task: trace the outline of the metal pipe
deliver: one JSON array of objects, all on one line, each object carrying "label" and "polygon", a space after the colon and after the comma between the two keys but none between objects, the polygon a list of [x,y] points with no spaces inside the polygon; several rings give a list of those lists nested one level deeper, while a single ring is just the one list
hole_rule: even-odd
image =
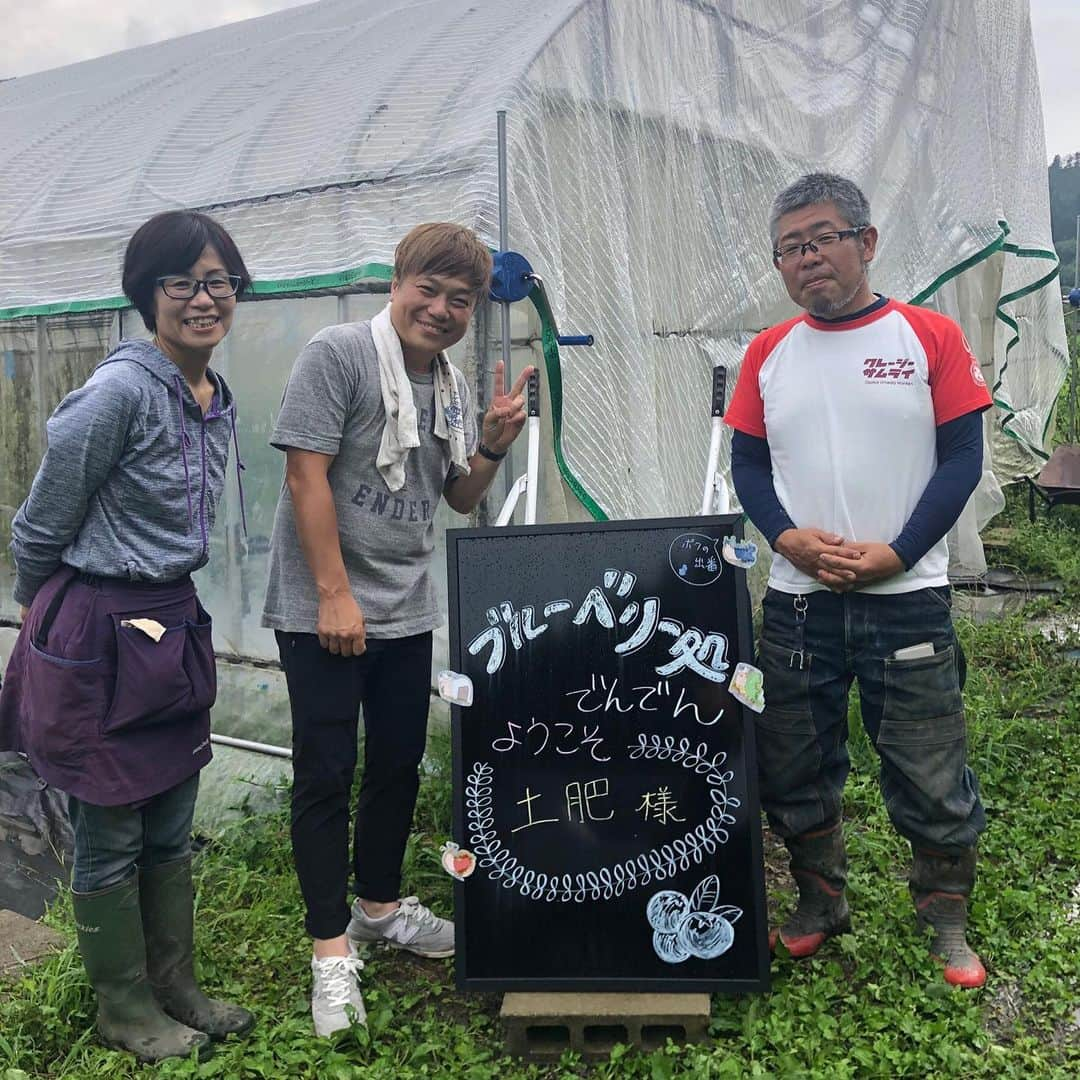
[{"label": "metal pipe", "polygon": [[[499,250],[505,252],[509,246],[508,231],[508,193],[507,170],[506,121],[506,110],[497,110],[497,150]],[[501,349],[500,353],[503,363],[504,391],[511,386],[511,318],[509,301],[500,301],[501,337]],[[513,485],[510,469],[502,469],[505,498],[509,498]]]},{"label": "metal pipe", "polygon": [[708,515],[715,512],[717,480],[717,471],[722,435],[722,421],[714,417],[712,422],[710,442],[700,512],[702,516]]},{"label": "metal pipe", "polygon": [[[508,194],[506,128],[506,110],[497,110],[498,181],[499,244],[501,252],[509,249],[508,229]],[[510,374],[511,335],[510,330],[510,301],[501,301],[502,358],[504,362],[504,383],[507,388],[511,385]]]},{"label": "metal pipe", "polygon": [[221,745],[269,756],[292,760],[292,749],[218,734],[211,734],[210,739],[213,744]]},{"label": "metal pipe", "polygon": [[1073,288],[1080,287],[1080,214],[1076,215],[1076,247],[1074,251],[1074,277]]}]

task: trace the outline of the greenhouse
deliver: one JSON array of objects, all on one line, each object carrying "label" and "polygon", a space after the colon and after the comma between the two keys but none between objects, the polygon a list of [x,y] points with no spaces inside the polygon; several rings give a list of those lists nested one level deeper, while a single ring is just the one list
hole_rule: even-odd
[{"label": "greenhouse", "polygon": [[[1067,360],[1050,224],[1037,78],[1025,0],[714,0],[326,0],[0,84],[0,454],[0,651],[6,656],[16,623],[6,533],[40,461],[48,414],[122,336],[146,336],[119,289],[121,254],[132,231],[155,211],[185,206],[215,215],[234,235],[256,282],[215,362],[237,393],[247,508],[246,535],[232,488],[218,517],[210,566],[198,576],[224,662],[215,731],[287,746],[289,717],[272,634],[259,626],[270,529],[284,464],[266,440],[296,352],[323,325],[369,317],[383,305],[396,241],[421,220],[460,221],[498,249],[499,191],[496,112],[506,110],[508,246],[527,257],[546,288],[512,310],[512,368],[539,363],[544,396],[539,521],[695,514],[707,462],[711,370],[724,366],[730,388],[752,334],[793,312],[771,260],[766,218],[773,194],[801,173],[823,168],[853,177],[868,194],[882,235],[871,281],[879,292],[942,309],[962,324],[996,397],[986,421],[986,474],[952,538],[956,573],[985,569],[977,532],[1002,505],[1001,484],[1037,470]],[[484,398],[499,351],[499,307],[489,304],[456,358]],[[555,328],[594,335],[592,348],[558,348]],[[524,439],[498,481],[508,485],[524,467]],[[446,639],[436,639],[436,667],[445,666]],[[494,519],[502,489],[479,519]],[[444,508],[441,526],[465,523]]]}]

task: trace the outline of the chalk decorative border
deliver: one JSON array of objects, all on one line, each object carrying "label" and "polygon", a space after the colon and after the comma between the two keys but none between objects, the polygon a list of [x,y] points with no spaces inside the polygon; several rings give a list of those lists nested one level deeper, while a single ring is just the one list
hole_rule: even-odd
[{"label": "chalk decorative border", "polygon": [[507,888],[517,889],[525,898],[550,902],[576,902],[608,900],[655,882],[660,882],[703,861],[730,838],[726,827],[737,821],[729,811],[740,806],[740,800],[728,794],[727,787],[735,773],[723,769],[727,755],[723,751],[710,756],[705,742],[693,747],[689,739],[667,736],[639,734],[636,742],[627,747],[629,759],[670,761],[705,777],[712,805],[706,820],[678,838],[639,855],[611,865],[572,874],[551,874],[531,869],[517,859],[496,835],[492,790],[495,769],[490,763],[477,761],[466,778],[465,807],[471,848],[489,878]]}]

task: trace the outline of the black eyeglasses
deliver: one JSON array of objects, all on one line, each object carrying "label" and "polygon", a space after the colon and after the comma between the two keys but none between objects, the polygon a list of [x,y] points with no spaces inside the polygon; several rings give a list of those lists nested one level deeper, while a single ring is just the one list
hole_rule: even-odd
[{"label": "black eyeglasses", "polygon": [[826,248],[842,240],[860,235],[869,225],[865,224],[851,228],[823,233],[805,242],[798,242],[786,245],[773,250],[773,258],[777,263],[790,264],[802,258],[808,249],[818,255],[820,248]]},{"label": "black eyeglasses", "polygon": [[232,297],[238,292],[242,278],[236,275],[217,275],[204,280],[182,275],[169,275],[156,278],[156,282],[171,299],[193,299],[202,287],[211,298],[220,299]]}]

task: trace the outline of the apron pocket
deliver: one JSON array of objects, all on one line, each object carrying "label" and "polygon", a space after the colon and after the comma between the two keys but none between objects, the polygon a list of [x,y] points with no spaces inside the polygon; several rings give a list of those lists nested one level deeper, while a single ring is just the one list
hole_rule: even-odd
[{"label": "apron pocket", "polygon": [[24,672],[27,715],[30,722],[24,737],[50,759],[58,763],[81,761],[89,744],[87,735],[95,731],[107,704],[108,675],[104,658],[76,660],[56,656],[40,649],[29,640]]},{"label": "apron pocket", "polygon": [[199,615],[207,621],[194,623],[187,620],[167,628],[158,642],[135,627],[121,625],[121,617],[114,614],[117,655],[117,673],[112,705],[102,723],[102,733],[111,733],[128,727],[162,724],[204,711],[213,703],[216,693],[216,683],[209,617],[199,605]]},{"label": "apron pocket", "polygon": [[190,711],[199,712],[212,708],[216,699],[216,662],[212,640],[212,620],[208,613],[197,600],[197,622],[187,622],[187,631],[184,650],[184,668],[192,688],[192,706]]}]

